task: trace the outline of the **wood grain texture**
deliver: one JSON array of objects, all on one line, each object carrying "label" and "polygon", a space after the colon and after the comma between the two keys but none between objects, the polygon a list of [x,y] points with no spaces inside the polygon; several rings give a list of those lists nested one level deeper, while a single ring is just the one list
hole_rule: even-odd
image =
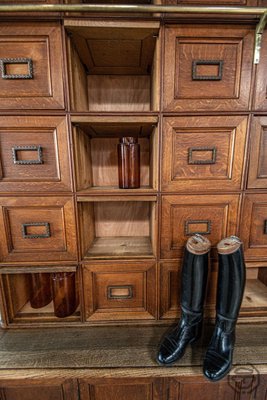
[{"label": "wood grain texture", "polygon": [[64,109],[63,78],[61,31],[58,23],[50,22],[37,25],[33,23],[1,23],[0,30],[0,58],[28,58],[32,59],[33,65],[33,79],[0,79],[0,85],[1,94],[0,101],[0,108],[6,110],[13,109]]},{"label": "wood grain texture", "polygon": [[[72,197],[44,197],[40,198],[34,197],[1,197],[1,243],[0,247],[1,261],[6,262],[53,261],[76,260],[77,254],[76,233],[74,217],[74,207]],[[43,238],[24,238],[22,231],[22,226],[29,223],[49,223],[50,234]],[[33,226],[28,227],[27,235],[46,234],[45,226]]]},{"label": "wood grain texture", "polygon": [[96,237],[93,242],[91,246],[84,256],[85,259],[117,258],[138,258],[153,257],[153,253],[152,249],[151,240],[149,236],[112,236],[108,237],[104,236],[105,237]]},{"label": "wood grain texture", "polygon": [[[249,101],[252,66],[251,62],[253,47],[253,33],[249,27],[224,27],[219,25],[213,26],[197,26],[192,27],[180,27],[167,26],[165,33],[164,95],[164,111],[217,111],[248,110]],[[197,72],[198,76],[216,76],[215,80],[207,79],[201,80],[193,79],[193,61],[222,61],[222,76],[219,80],[219,72],[208,66]],[[211,62],[209,66],[213,67]]]},{"label": "wood grain texture", "polygon": [[130,262],[116,261],[118,262],[94,263],[86,263],[82,271],[83,275],[84,291],[84,306],[87,321],[97,321],[144,320],[151,320],[155,319],[156,313],[156,268],[153,261],[139,262]]},{"label": "wood grain texture", "polygon": [[[166,258],[175,258],[182,257],[183,247],[189,236],[196,232],[206,234],[213,247],[224,237],[231,234],[235,234],[237,227],[237,215],[239,200],[239,195],[231,195],[220,194],[216,195],[191,195],[170,196],[168,195],[162,196],[162,212],[161,216],[162,220],[161,235],[161,257]],[[211,250],[212,258],[216,254]]]},{"label": "wood grain texture", "polygon": [[246,218],[241,220],[240,232],[240,236],[244,244],[244,252],[246,260],[257,260],[257,259],[262,261],[266,259],[267,235],[265,232],[265,225],[267,218],[267,194],[246,194],[244,198],[242,215],[246,215]]},{"label": "wood grain texture", "polygon": [[162,168],[162,190],[167,191],[190,191],[201,190],[204,186],[206,190],[227,190],[240,190],[245,149],[247,122],[247,118],[243,116],[239,116],[203,117],[199,116],[197,117],[171,117],[165,118],[163,123]]},{"label": "wood grain texture", "polygon": [[[1,363],[0,368],[2,374],[8,369],[34,369],[38,377],[38,369],[66,369],[74,368],[79,375],[78,369],[86,368],[102,370],[101,375],[109,368],[129,369],[150,367],[155,369],[155,373],[161,374],[165,370],[155,362],[156,350],[161,336],[166,332],[167,326],[139,327],[103,327],[92,327],[88,329],[74,328],[49,329],[21,330],[9,330],[1,337],[0,346]],[[249,363],[257,365],[266,363],[267,358],[266,327],[260,323],[250,326],[245,324],[237,326],[237,338],[234,355],[234,365],[240,365]],[[170,367],[166,373],[172,374],[172,370],[179,375],[179,370],[185,367],[191,368],[201,366],[204,352],[212,333],[212,326],[206,326],[202,341],[194,350],[194,355],[190,347],[181,361]]]},{"label": "wood grain texture", "polygon": [[[267,108],[267,80],[265,72],[266,68],[267,58],[266,44],[267,40],[267,36],[266,32],[263,32],[262,39],[262,47],[263,51],[261,51],[260,63],[259,64],[257,68],[256,74],[256,78],[254,88],[254,101],[253,108],[256,110],[266,110]],[[261,0],[265,3],[261,5],[267,6],[267,4],[265,0]]]},{"label": "wood grain texture", "polygon": [[267,189],[267,156],[266,152],[267,142],[267,118],[264,116],[259,117],[253,116],[251,125],[250,140],[250,158],[249,165],[248,180],[247,187],[250,189],[254,189],[258,188]]},{"label": "wood grain texture", "polygon": [[88,75],[88,104],[89,111],[94,112],[142,112],[151,111],[151,99],[150,95],[151,85],[150,76],[143,75],[145,76],[107,75]]},{"label": "wood grain texture", "polygon": [[[71,183],[68,144],[68,131],[65,117],[22,117],[6,117],[0,117],[1,130],[0,131],[0,160],[1,165],[0,192],[23,191],[21,192],[34,191],[38,192],[57,191],[71,191]],[[26,150],[30,145],[36,148],[40,147],[41,156],[39,157],[37,150]],[[19,164],[19,162],[27,162],[32,160],[41,162],[38,164]],[[15,152],[15,156],[18,163],[14,162],[14,156],[13,152]]]}]

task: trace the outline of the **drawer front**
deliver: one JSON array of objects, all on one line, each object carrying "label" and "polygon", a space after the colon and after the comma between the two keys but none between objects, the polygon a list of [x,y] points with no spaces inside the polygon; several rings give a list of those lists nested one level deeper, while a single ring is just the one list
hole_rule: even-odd
[{"label": "drawer front", "polygon": [[[267,62],[267,33],[265,30],[262,36],[262,42],[260,54],[260,60],[257,66],[255,83],[254,104],[254,109],[259,110],[267,110],[267,78],[266,74]],[[267,7],[267,0],[263,0],[261,6]]]},{"label": "drawer front", "polygon": [[250,141],[249,169],[248,182],[248,188],[267,188],[267,117],[253,117],[252,119]]},{"label": "drawer front", "polygon": [[64,109],[64,103],[62,63],[62,51],[61,32],[60,25],[56,23],[45,23],[33,24],[27,23],[13,24],[0,23],[0,64],[1,68],[0,81],[0,109]]},{"label": "drawer front", "polygon": [[57,261],[76,260],[76,234],[73,202],[71,198],[63,197],[35,198],[33,197],[11,198],[1,198],[1,204],[2,208],[0,225],[2,238],[1,243],[1,258],[2,262],[15,261],[21,262],[26,261]]},{"label": "drawer front", "polygon": [[[206,195],[196,195],[188,196],[184,195],[178,196],[166,196],[162,197],[161,258],[177,258],[182,256],[184,246],[188,238],[195,233],[199,233],[206,236],[214,247],[224,237],[236,234],[237,224],[237,216],[239,199],[239,195],[217,195],[213,197]],[[211,253],[213,257],[217,253],[212,251]]]},{"label": "drawer front", "polygon": [[167,27],[165,38],[164,85],[164,110],[169,111],[194,111],[207,110],[222,111],[243,110],[248,109],[252,67],[251,59],[253,55],[253,31],[249,28],[244,27],[232,28],[220,26],[214,27],[205,25],[192,27]]},{"label": "drawer front", "polygon": [[4,192],[11,191],[33,191],[37,192],[42,191],[71,191],[70,171],[68,153],[68,145],[67,122],[65,118],[59,117],[0,117],[0,191]]},{"label": "drawer front", "polygon": [[124,262],[93,264],[86,264],[83,269],[84,294],[85,312],[87,321],[122,320],[154,319],[156,312],[155,307],[156,286],[155,282],[156,278],[156,267],[154,263],[146,261],[142,263]]},{"label": "drawer front", "polygon": [[244,200],[243,209],[241,219],[241,232],[240,236],[244,243],[245,258],[248,260],[267,260],[267,194],[246,194]]},{"label": "drawer front", "polygon": [[243,162],[245,147],[247,124],[247,117],[241,116],[224,117],[174,117],[165,118],[163,125],[163,159],[162,182],[162,190],[170,191],[201,190],[204,186],[206,190],[219,190],[223,189],[236,190],[240,189],[241,185]]},{"label": "drawer front", "polygon": [[110,378],[102,378],[98,379],[92,378],[91,379],[85,378],[79,379],[79,392],[81,400],[153,400],[162,400],[162,380],[159,378],[155,379],[151,378],[135,378]]}]

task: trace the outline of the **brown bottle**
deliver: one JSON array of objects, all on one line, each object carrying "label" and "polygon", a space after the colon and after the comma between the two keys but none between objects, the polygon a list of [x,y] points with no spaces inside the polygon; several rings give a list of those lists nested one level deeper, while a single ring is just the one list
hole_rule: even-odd
[{"label": "brown bottle", "polygon": [[59,273],[52,273],[52,287],[54,308],[54,312],[56,317],[62,318],[66,317],[74,313],[77,307],[78,303],[76,292],[76,272],[61,272]]},{"label": "brown bottle", "polygon": [[46,273],[34,273],[30,275],[30,289],[31,293],[30,298],[30,303],[32,308],[41,308],[45,306],[51,302],[52,301],[51,284],[51,278],[50,274]]},{"label": "brown bottle", "polygon": [[118,149],[118,163],[119,183],[119,187],[123,189],[140,188],[140,144],[138,144],[138,139],[134,137],[122,137],[117,147]]}]

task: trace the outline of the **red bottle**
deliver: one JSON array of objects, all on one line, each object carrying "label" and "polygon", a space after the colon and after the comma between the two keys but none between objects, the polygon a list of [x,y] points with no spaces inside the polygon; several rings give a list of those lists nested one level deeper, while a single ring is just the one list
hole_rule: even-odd
[{"label": "red bottle", "polygon": [[30,288],[31,292],[30,299],[30,303],[32,308],[41,308],[45,306],[51,302],[52,301],[51,284],[51,278],[49,273],[32,273],[30,276]]},{"label": "red bottle", "polygon": [[134,137],[122,137],[117,147],[118,149],[118,166],[119,184],[119,188],[126,189],[132,189],[140,187],[140,144],[138,144],[138,139]]},{"label": "red bottle", "polygon": [[78,305],[78,302],[76,290],[76,272],[61,272],[59,273],[52,273],[52,288],[53,296],[54,310],[55,316],[60,318],[64,318],[74,313]]}]

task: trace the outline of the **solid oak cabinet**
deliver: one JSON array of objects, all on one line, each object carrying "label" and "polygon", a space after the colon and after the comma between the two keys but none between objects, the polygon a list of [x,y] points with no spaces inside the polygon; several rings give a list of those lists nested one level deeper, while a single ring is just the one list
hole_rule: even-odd
[{"label": "solid oak cabinet", "polygon": [[[1,99],[0,160],[1,241],[0,246],[1,306],[4,327],[62,325],[91,325],[119,323],[153,324],[178,318],[179,312],[179,281],[184,245],[189,236],[195,233],[206,235],[212,244],[209,286],[206,303],[207,317],[213,316],[216,294],[217,243],[226,235],[239,235],[244,243],[248,275],[246,295],[240,316],[248,320],[253,313],[264,322],[267,316],[266,263],[267,229],[265,140],[266,117],[264,113],[266,90],[266,35],[263,36],[263,48],[260,63],[255,69],[252,63],[254,24],[247,21],[234,25],[226,22],[210,23],[203,17],[204,24],[177,23],[166,16],[159,20],[156,15],[149,18],[108,16],[104,19],[89,14],[62,14],[37,22],[32,13],[28,19],[0,22]],[[56,318],[51,303],[35,310],[30,303],[30,274],[65,272],[76,272],[76,292],[81,302],[74,314],[64,318]],[[140,148],[140,187],[136,189],[119,189],[117,144],[123,136],[137,137]]]}]

